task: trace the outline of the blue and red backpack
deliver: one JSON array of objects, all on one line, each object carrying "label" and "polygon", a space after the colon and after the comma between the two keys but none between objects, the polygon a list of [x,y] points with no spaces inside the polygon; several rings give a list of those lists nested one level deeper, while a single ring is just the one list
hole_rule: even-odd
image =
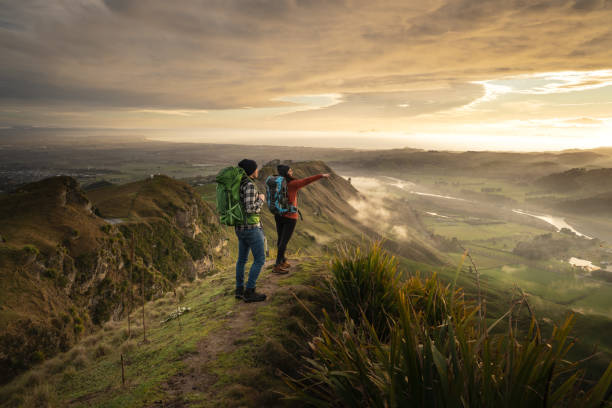
[{"label": "blue and red backpack", "polygon": [[268,176],[265,183],[266,187],[266,198],[267,204],[271,212],[276,215],[283,215],[289,213],[294,213],[298,212],[297,208],[289,203],[287,191],[287,182],[285,177],[278,175]]}]

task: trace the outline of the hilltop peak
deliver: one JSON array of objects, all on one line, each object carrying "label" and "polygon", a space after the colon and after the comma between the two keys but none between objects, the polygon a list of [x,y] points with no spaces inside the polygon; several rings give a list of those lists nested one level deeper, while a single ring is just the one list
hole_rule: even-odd
[{"label": "hilltop peak", "polygon": [[56,176],[39,181],[27,184],[17,189],[12,195],[18,195],[21,205],[24,201],[36,201],[32,204],[43,206],[55,204],[60,206],[73,205],[83,208],[86,212],[91,213],[91,203],[84,193],[79,184],[74,178],[67,176]]}]

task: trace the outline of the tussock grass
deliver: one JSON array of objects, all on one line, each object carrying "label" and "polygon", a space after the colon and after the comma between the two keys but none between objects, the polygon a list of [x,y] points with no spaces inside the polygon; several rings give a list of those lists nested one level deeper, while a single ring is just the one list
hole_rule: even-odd
[{"label": "tussock grass", "polygon": [[153,305],[154,308],[158,308],[166,306],[174,303],[175,302],[174,298],[174,294],[172,292],[168,292],[164,298],[161,298],[155,301]]},{"label": "tussock grass", "polygon": [[132,327],[131,330],[131,338],[134,339],[138,339],[142,338],[143,334],[142,324],[138,327]]},{"label": "tussock grass", "polygon": [[162,315],[162,311],[161,311],[157,309],[152,309],[154,310],[149,310],[145,312],[147,317],[148,322],[149,321],[156,320]]},{"label": "tussock grass", "polygon": [[122,327],[122,328],[115,332],[111,338],[110,339],[110,344],[114,346],[116,346],[120,345],[125,342],[128,338],[128,331],[127,327]]},{"label": "tussock grass", "polygon": [[[103,326],[103,330],[106,332],[113,331],[117,329],[121,324],[121,322],[119,322],[111,320],[111,321],[106,322]],[[100,334],[97,335],[100,336]]]},{"label": "tussock grass", "polygon": [[389,316],[398,316],[398,301],[400,282],[395,259],[383,250],[379,244],[374,244],[367,252],[358,247],[351,248],[341,247],[339,254],[331,263],[331,269],[332,275],[331,288],[342,307],[354,321],[360,321],[362,315],[372,324],[381,335],[385,335],[388,330],[387,320]]},{"label": "tussock grass", "polygon": [[77,371],[75,367],[71,366],[68,366],[64,371],[62,375],[62,381],[66,382],[70,380],[76,376],[77,375]]},{"label": "tussock grass", "polygon": [[78,356],[87,354],[86,353],[86,349],[83,345],[79,345],[77,346],[72,348],[67,354],[67,359],[71,361],[77,358]]},{"label": "tussock grass", "polygon": [[104,356],[108,355],[112,352],[112,348],[108,345],[105,343],[99,343],[93,350],[92,355],[94,359],[98,359]]},{"label": "tussock grass", "polygon": [[[416,274],[403,283],[398,280],[395,260],[375,244],[366,250],[342,251],[332,263],[331,289],[344,314],[344,319],[332,319],[326,312],[319,323],[320,333],[309,342],[312,354],[298,376],[287,377],[287,383],[294,391],[293,398],[312,406],[327,407],[398,407],[409,406],[432,407],[597,407],[604,403],[612,380],[612,363],[596,384],[581,383],[584,374],[578,364],[568,360],[567,355],[574,342],[569,336],[573,323],[573,316],[554,329],[549,338],[543,338],[534,315],[529,330],[521,332],[512,321],[513,317],[526,302],[524,295],[503,316],[488,327],[483,317],[478,318],[478,305],[464,301],[463,291],[440,283],[435,276],[424,280]],[[504,323],[507,331],[493,334],[493,328]]]},{"label": "tussock grass", "polygon": [[100,333],[89,336],[82,341],[82,344],[86,346],[87,347],[91,347],[98,343],[102,337]]},{"label": "tussock grass", "polygon": [[53,408],[58,406],[57,396],[51,387],[46,384],[37,386],[30,392],[32,393],[25,397],[23,406],[26,408]]},{"label": "tussock grass", "polygon": [[33,369],[26,375],[24,383],[28,388],[34,387],[43,383],[45,378],[45,373],[40,369]]},{"label": "tussock grass", "polygon": [[43,367],[45,370],[46,374],[50,375],[58,373],[62,371],[67,366],[66,359],[66,354],[64,353],[46,361],[43,365]]},{"label": "tussock grass", "polygon": [[84,351],[80,354],[78,354],[75,358],[70,361],[70,363],[75,369],[80,370],[81,370],[88,366],[90,363],[89,357],[87,357],[87,353]]},{"label": "tussock grass", "polygon": [[120,351],[123,355],[131,353],[137,349],[138,343],[136,340],[133,339],[125,341],[120,347]]},{"label": "tussock grass", "polygon": [[19,381],[14,381],[14,382],[1,388],[0,389],[0,401],[3,401],[4,406],[11,407],[18,407],[23,406],[24,400],[24,389],[22,385],[17,383]]}]

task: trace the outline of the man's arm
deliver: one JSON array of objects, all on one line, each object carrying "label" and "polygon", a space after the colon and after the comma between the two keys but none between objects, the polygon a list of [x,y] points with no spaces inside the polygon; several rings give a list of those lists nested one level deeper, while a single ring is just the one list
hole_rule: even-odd
[{"label": "man's arm", "polygon": [[259,213],[264,203],[255,186],[253,182],[246,182],[244,189],[245,211],[248,213]]}]

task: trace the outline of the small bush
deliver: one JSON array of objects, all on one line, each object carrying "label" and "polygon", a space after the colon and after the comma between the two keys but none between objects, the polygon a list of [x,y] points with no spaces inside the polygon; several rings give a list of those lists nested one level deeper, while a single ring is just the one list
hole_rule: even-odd
[{"label": "small bush", "polygon": [[21,385],[18,385],[14,382],[0,387],[0,400],[3,404],[3,406],[10,407],[20,407],[24,406],[25,392]]},{"label": "small bush", "polygon": [[35,387],[29,396],[25,398],[24,406],[30,408],[49,408],[57,406],[57,396],[52,388],[47,384],[43,384]]},{"label": "small bush", "polygon": [[159,307],[166,306],[166,305],[174,303],[174,296],[172,292],[168,292],[168,294],[163,298],[156,300],[153,306],[156,308]]},{"label": "small bush", "polygon": [[121,344],[126,340],[128,339],[128,333],[127,326],[126,328],[122,328],[115,333],[111,340],[111,344],[116,346]]},{"label": "small bush", "polygon": [[58,356],[46,361],[43,366],[44,369],[47,374],[52,375],[58,373],[62,371],[66,365],[66,361],[61,358],[61,356]]},{"label": "small bush", "polygon": [[44,272],[44,276],[50,279],[56,280],[59,275],[57,269],[53,268],[46,268]]},{"label": "small bush", "polygon": [[70,362],[74,367],[75,369],[80,370],[88,366],[90,362],[86,355],[80,355]]},{"label": "small bush", "polygon": [[45,376],[43,375],[45,374],[40,371],[36,370],[31,370],[26,376],[24,381],[25,385],[29,387],[33,387],[42,384],[43,381]]},{"label": "small bush", "polygon": [[147,319],[152,320],[158,319],[161,314],[162,313],[158,310],[147,310],[146,315],[147,315]]},{"label": "small bush", "polygon": [[27,254],[30,255],[37,255],[39,254],[39,250],[33,245],[28,244],[28,245],[23,246],[22,250]]},{"label": "small bush", "polygon": [[68,366],[64,371],[62,375],[62,380],[63,382],[67,382],[71,380],[76,376],[77,372],[76,368],[73,366]]},{"label": "small bush", "polygon": [[100,337],[102,337],[98,334],[94,334],[89,336],[83,340],[82,339],[82,344],[83,344],[87,347],[91,347],[98,343],[100,341]]},{"label": "small bush", "polygon": [[78,356],[86,353],[86,351],[84,347],[80,345],[71,349],[67,354],[69,360],[73,360]]},{"label": "small bush", "polygon": [[127,354],[132,353],[137,347],[137,341],[133,339],[125,341],[122,345],[120,349],[122,354],[126,355]]},{"label": "small bush", "polygon": [[97,345],[94,349],[93,354],[94,359],[98,359],[111,353],[112,350],[111,347],[104,343],[102,343]]},{"label": "small bush", "polygon": [[78,370],[79,370],[85,367],[89,364],[89,360],[87,356],[87,350],[81,346],[73,348],[69,354],[69,360],[71,364]]},{"label": "small bush", "polygon": [[137,327],[132,327],[131,330],[131,336],[133,339],[136,338],[142,337],[143,331],[142,326],[140,325]]},{"label": "small bush", "polygon": [[33,352],[30,359],[34,364],[39,363],[43,361],[45,357],[43,352],[38,350],[34,352]]},{"label": "small bush", "polygon": [[115,330],[119,325],[119,322],[109,321],[104,324],[103,329],[106,332]]},{"label": "small bush", "polygon": [[84,326],[81,324],[78,323],[74,325],[74,332],[77,336],[84,331]]}]

